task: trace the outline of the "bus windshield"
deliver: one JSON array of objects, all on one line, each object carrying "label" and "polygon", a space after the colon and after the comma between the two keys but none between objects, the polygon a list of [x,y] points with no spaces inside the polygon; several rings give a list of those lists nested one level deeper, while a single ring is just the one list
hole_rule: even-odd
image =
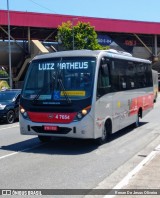
[{"label": "bus windshield", "polygon": [[63,58],[42,59],[33,61],[30,66],[28,71],[22,92],[22,98],[37,101],[67,101],[85,99],[91,97],[93,90],[94,70],[95,72],[96,59],[93,57],[67,57]]}]

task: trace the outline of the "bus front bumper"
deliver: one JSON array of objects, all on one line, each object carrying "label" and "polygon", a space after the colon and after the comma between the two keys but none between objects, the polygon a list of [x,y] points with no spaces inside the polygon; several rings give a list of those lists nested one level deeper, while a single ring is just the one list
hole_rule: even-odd
[{"label": "bus front bumper", "polygon": [[35,123],[29,120],[24,119],[21,114],[19,118],[20,124],[20,133],[24,135],[35,135],[44,136],[61,137],[78,138],[87,139],[94,138],[94,127],[93,119],[89,116],[84,117],[81,121],[77,121],[67,124],[60,124],[42,123]]}]

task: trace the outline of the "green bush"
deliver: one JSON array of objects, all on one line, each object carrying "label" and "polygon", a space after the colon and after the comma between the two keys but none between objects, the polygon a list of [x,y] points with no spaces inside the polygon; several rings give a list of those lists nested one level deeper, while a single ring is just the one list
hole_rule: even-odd
[{"label": "green bush", "polygon": [[2,88],[10,88],[7,81],[3,80],[0,80],[0,90],[2,90]]},{"label": "green bush", "polygon": [[8,73],[4,70],[0,70],[0,76],[7,77],[8,77]]}]

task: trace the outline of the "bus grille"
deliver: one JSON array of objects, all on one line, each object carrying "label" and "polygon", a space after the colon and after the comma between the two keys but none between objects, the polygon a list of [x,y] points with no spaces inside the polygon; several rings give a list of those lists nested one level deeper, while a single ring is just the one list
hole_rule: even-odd
[{"label": "bus grille", "polygon": [[58,130],[57,131],[49,130],[48,131],[44,130],[44,127],[42,126],[34,126],[32,127],[31,127],[35,132],[40,133],[44,133],[59,134],[65,134],[69,133],[72,129],[71,128],[63,127],[58,127]]}]

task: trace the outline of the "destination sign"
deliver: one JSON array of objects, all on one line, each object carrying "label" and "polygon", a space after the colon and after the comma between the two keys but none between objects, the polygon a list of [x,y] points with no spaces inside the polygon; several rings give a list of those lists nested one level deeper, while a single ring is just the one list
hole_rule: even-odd
[{"label": "destination sign", "polygon": [[38,69],[39,71],[50,70],[55,70],[57,67],[62,70],[64,69],[65,70],[69,70],[76,69],[74,70],[83,69],[88,69],[89,62],[68,62],[54,63],[50,63],[52,62],[48,63],[47,62],[45,63],[39,63],[38,65]]}]

